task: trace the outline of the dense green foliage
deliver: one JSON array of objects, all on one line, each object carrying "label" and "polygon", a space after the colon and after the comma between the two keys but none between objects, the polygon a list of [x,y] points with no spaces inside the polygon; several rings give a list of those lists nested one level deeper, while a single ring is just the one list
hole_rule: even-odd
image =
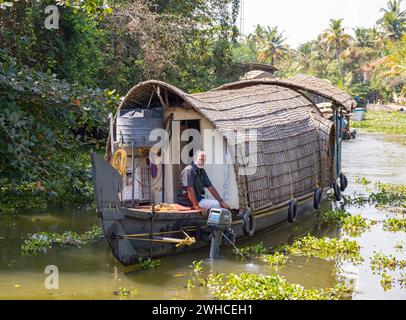
[{"label": "dense green foliage", "polygon": [[45,206],[47,201],[57,204],[83,204],[92,202],[91,178],[89,168],[89,148],[99,149],[100,143],[104,142],[107,131],[105,125],[108,113],[113,111],[117,103],[117,97],[113,91],[88,89],[76,83],[70,84],[63,80],[58,80],[54,74],[43,73],[19,64],[4,51],[0,51],[0,169],[2,173],[0,179],[0,211],[11,211],[20,207],[36,208]]},{"label": "dense green foliage", "polygon": [[[117,109],[120,95],[124,95],[136,83],[151,78],[168,81],[188,91],[202,91],[235,79],[239,76],[231,50],[235,42],[237,31],[234,24],[239,8],[239,0],[220,0],[123,1],[88,0],[62,1],[43,0],[39,1],[0,1],[0,211],[13,211],[23,208],[43,208],[51,203],[57,205],[80,205],[92,203],[92,189],[89,153],[91,149],[102,152],[108,130],[107,115]],[[60,16],[58,29],[48,29],[44,27],[46,5],[57,4]]]}]

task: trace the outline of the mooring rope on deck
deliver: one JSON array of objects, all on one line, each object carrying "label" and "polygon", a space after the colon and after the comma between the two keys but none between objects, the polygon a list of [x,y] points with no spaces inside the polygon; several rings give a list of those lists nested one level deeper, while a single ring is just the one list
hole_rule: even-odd
[{"label": "mooring rope on deck", "polygon": [[134,236],[128,235],[119,235],[118,237],[121,239],[133,240],[140,241],[147,241],[154,242],[171,243],[176,244],[176,248],[181,248],[185,246],[189,246],[189,247],[196,243],[196,241],[195,237],[192,237],[185,233],[187,232],[182,232],[186,235],[186,239],[166,238],[165,237],[159,238],[142,238],[138,236],[140,235],[132,235]]},{"label": "mooring rope on deck", "polygon": [[[181,248],[185,246],[191,246],[196,243],[195,237],[192,237],[187,234],[186,231],[188,232],[197,230],[197,228],[192,226],[190,227],[186,227],[180,230],[176,231],[171,231],[159,232],[151,234],[151,233],[138,234],[116,235],[121,239],[133,240],[140,241],[160,242],[167,243],[171,243],[176,244],[176,248]],[[172,234],[174,233],[183,233],[186,237],[185,239],[167,238],[163,237],[159,238],[155,237],[158,235]],[[142,238],[142,237],[150,236],[150,238]]]},{"label": "mooring rope on deck", "polygon": [[[157,232],[152,234],[153,236],[160,235],[178,233],[184,233],[184,231],[186,231],[188,232],[197,230],[197,228],[192,226],[191,227],[187,227],[183,228],[182,229],[177,231],[173,231]],[[150,236],[150,233],[146,233],[142,234],[128,234],[124,236],[131,237],[141,237]]]}]

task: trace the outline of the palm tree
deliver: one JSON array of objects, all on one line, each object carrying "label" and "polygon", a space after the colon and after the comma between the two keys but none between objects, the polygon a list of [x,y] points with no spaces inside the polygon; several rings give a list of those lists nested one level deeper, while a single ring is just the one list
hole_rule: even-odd
[{"label": "palm tree", "polygon": [[269,28],[269,25],[266,29],[258,25],[255,31],[254,36],[256,40],[258,47],[258,62],[263,63],[269,61],[273,66],[277,60],[285,55],[289,51],[284,43],[287,39],[283,36],[283,32],[279,32],[278,27]]},{"label": "palm tree", "polygon": [[373,43],[373,47],[382,54],[384,53],[385,43],[384,34],[378,30],[378,29],[375,25],[371,30],[370,28],[371,39]]},{"label": "palm tree", "polygon": [[370,29],[358,27],[354,29],[356,45],[361,48],[369,47],[373,47],[372,33]]},{"label": "palm tree", "polygon": [[401,11],[401,6],[402,0],[389,0],[387,4],[387,8],[381,8],[381,10],[384,14],[382,18],[377,21],[377,24],[381,26],[387,37],[391,40],[396,41],[401,39],[406,30],[406,10]]},{"label": "palm tree", "polygon": [[350,45],[352,38],[349,34],[346,33],[344,28],[342,24],[343,19],[330,19],[330,28],[325,31],[322,35],[322,40],[327,46],[327,51],[334,54],[337,61],[341,85],[344,85],[344,74],[341,63],[340,56],[343,50]]},{"label": "palm tree", "polygon": [[400,95],[406,97],[406,81],[405,83],[406,75],[406,34],[401,40],[395,43],[390,43],[388,47],[389,53],[383,65],[383,68],[380,73],[380,76],[388,81],[388,78],[398,82],[400,84],[402,84],[403,88],[402,87]]},{"label": "palm tree", "polygon": [[298,63],[303,71],[307,71],[310,69],[311,65],[311,59],[313,47],[313,43],[310,41],[299,46],[298,51]]}]

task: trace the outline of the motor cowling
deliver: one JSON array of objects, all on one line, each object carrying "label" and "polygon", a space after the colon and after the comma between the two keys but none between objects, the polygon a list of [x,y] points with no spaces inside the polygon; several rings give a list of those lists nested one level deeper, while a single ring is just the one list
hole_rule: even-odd
[{"label": "motor cowling", "polygon": [[209,215],[207,223],[209,228],[211,231],[211,239],[210,258],[215,259],[219,257],[220,247],[222,243],[224,234],[231,234],[232,216],[231,212],[229,210],[220,208],[219,209],[211,209]]}]

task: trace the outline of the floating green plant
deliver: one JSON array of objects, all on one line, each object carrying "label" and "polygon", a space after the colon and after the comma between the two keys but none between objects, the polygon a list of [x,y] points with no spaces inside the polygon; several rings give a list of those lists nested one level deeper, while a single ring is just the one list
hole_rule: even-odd
[{"label": "floating green plant", "polygon": [[115,295],[122,296],[130,296],[128,295],[134,296],[138,294],[138,290],[136,288],[132,288],[132,287],[128,289],[124,287],[120,287],[118,290],[113,292]]},{"label": "floating green plant", "polygon": [[160,261],[159,259],[143,258],[139,258],[139,264],[141,268],[141,269],[145,270],[149,270],[157,268],[160,266]]},{"label": "floating green plant", "polygon": [[347,217],[343,220],[343,228],[346,233],[352,236],[358,236],[362,233],[368,230],[371,226],[371,225],[377,223],[375,222],[369,222],[359,214],[357,215],[351,215]]},{"label": "floating green plant", "polygon": [[196,285],[205,286],[207,285],[207,281],[205,277],[203,277],[203,272],[204,270],[202,264],[203,264],[203,260],[199,260],[201,261],[193,261],[191,266],[190,264],[191,272],[191,277],[188,281],[187,286],[188,289],[190,289],[196,286]]},{"label": "floating green plant", "polygon": [[392,289],[395,281],[393,277],[386,273],[385,273],[381,275],[380,283],[385,292]]},{"label": "floating green plant", "polygon": [[390,218],[386,220],[385,219],[383,227],[385,231],[393,232],[397,232],[401,231],[406,232],[406,218],[402,219],[392,218]]},{"label": "floating green plant", "polygon": [[261,259],[271,266],[276,266],[274,267],[280,266],[284,266],[286,263],[288,259],[288,257],[282,253],[276,252],[272,254],[267,254],[261,255]]},{"label": "floating green plant", "polygon": [[394,248],[396,251],[403,252],[404,248],[404,242],[402,241],[398,241],[400,242],[395,243]]},{"label": "floating green plant", "polygon": [[354,192],[351,196],[345,196],[343,197],[344,205],[347,206],[363,207],[368,204],[371,204],[371,200],[370,196],[363,193],[358,192]]},{"label": "floating green plant", "polygon": [[370,181],[365,177],[358,178],[360,177],[356,178],[355,183],[357,184],[366,186],[370,184],[372,182]]},{"label": "floating green plant", "polygon": [[389,134],[406,134],[406,114],[401,112],[385,112],[387,111],[380,112],[376,112],[368,111],[365,121],[356,122],[356,121],[351,122],[351,126],[354,128],[363,129],[369,132],[377,132]]},{"label": "floating green plant", "polygon": [[103,233],[102,229],[98,226],[94,226],[91,230],[84,232],[86,233],[81,234],[71,231],[66,231],[62,233],[53,233],[43,232],[36,234],[29,234],[27,239],[24,242],[21,247],[23,253],[27,255],[36,255],[40,253],[46,253],[50,249],[56,245],[65,246],[74,246],[81,247],[81,246],[98,240],[103,237]]},{"label": "floating green plant", "polygon": [[348,205],[361,207],[367,205],[367,204],[374,205],[381,208],[385,208],[386,206],[402,208],[406,211],[406,186],[402,185],[392,184],[388,184],[377,182],[375,185],[375,191],[370,192],[366,194],[358,192],[354,192],[351,196],[344,197],[344,205]]},{"label": "floating green plant", "polygon": [[340,224],[342,224],[343,220],[351,215],[351,214],[342,210],[336,210],[322,210],[319,214],[320,219],[324,222]]},{"label": "floating green plant", "polygon": [[292,255],[314,257],[324,259],[333,259],[344,260],[356,263],[361,263],[363,260],[360,254],[360,246],[358,242],[347,239],[338,240],[338,239],[325,237],[320,239],[312,236],[307,236],[297,240],[292,244],[283,246],[282,250],[287,253]]},{"label": "floating green plant", "polygon": [[369,229],[371,225],[377,223],[373,221],[369,222],[359,214],[360,215],[352,215],[349,213],[342,210],[325,210],[320,212],[320,219],[325,222],[334,223],[338,225],[343,226],[344,231],[348,234],[352,236],[358,236]]},{"label": "floating green plant", "polygon": [[382,274],[386,272],[387,270],[394,271],[397,269],[405,269],[406,267],[406,260],[400,260],[395,257],[392,255],[386,255],[382,253],[375,253],[373,257],[371,257],[371,263],[370,263],[373,273]]},{"label": "floating green plant", "polygon": [[261,243],[256,244],[246,247],[237,250],[240,252],[237,252],[234,248],[234,253],[242,255],[247,258],[260,255],[266,254],[270,251],[263,245],[262,241]]},{"label": "floating green plant", "polygon": [[223,277],[223,282],[214,287],[214,298],[222,300],[325,300],[350,299],[352,294],[352,289],[342,284],[338,284],[333,288],[324,290],[322,289],[306,289],[299,285],[290,283],[283,277],[276,275],[262,275],[243,273],[238,275],[233,273]]}]

